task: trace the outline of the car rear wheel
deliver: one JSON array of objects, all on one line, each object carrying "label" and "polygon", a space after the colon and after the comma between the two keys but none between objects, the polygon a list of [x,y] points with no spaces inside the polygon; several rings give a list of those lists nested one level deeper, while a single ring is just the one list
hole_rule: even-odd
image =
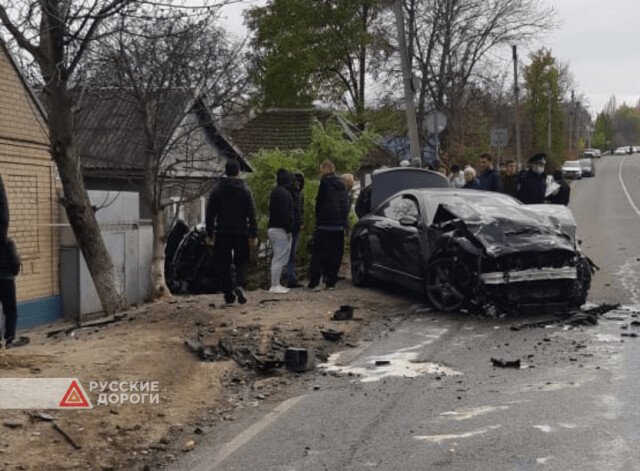
[{"label": "car rear wheel", "polygon": [[370,257],[368,254],[368,250],[365,249],[364,242],[360,241],[352,245],[351,250],[351,269],[352,281],[355,286],[362,287],[368,286],[370,282],[369,268],[370,264]]},{"label": "car rear wheel", "polygon": [[463,265],[448,258],[440,258],[430,263],[427,268],[425,280],[425,289],[426,295],[429,301],[437,310],[444,311],[454,311],[459,309],[464,305],[467,300],[470,286],[470,275],[468,269]]}]

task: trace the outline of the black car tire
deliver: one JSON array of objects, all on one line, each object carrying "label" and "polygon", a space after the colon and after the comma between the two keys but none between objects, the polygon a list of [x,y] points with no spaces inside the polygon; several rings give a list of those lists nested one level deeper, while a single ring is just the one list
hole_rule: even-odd
[{"label": "black car tire", "polygon": [[448,312],[460,309],[467,302],[471,284],[471,276],[468,269],[465,265],[456,262],[450,258],[439,258],[429,263],[426,269],[425,282],[425,293],[429,302],[438,310]]},{"label": "black car tire", "polygon": [[363,241],[358,241],[353,244],[351,248],[351,267],[352,283],[358,287],[367,287],[370,283],[369,267],[371,263],[370,257]]}]

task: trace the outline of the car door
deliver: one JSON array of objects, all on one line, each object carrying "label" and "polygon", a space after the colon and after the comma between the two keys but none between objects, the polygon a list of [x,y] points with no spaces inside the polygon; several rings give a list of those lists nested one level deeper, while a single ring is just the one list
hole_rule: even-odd
[{"label": "car door", "polygon": [[418,202],[413,196],[404,194],[392,199],[380,208],[379,213],[380,220],[376,227],[376,237],[377,241],[375,245],[378,251],[374,256],[383,277],[395,282],[417,288],[421,287],[421,251],[423,226]]}]

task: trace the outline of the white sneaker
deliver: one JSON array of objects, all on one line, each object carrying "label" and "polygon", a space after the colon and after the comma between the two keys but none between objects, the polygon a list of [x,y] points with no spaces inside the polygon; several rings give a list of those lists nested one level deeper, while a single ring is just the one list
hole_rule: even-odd
[{"label": "white sneaker", "polygon": [[289,292],[291,290],[290,289],[280,285],[276,285],[278,286],[272,286],[269,291],[271,293],[281,294],[285,294]]}]

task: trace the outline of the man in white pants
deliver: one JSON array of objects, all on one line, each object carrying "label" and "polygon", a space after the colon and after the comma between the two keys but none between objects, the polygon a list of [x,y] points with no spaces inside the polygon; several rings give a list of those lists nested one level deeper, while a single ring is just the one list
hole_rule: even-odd
[{"label": "man in white pants", "polygon": [[291,246],[291,234],[293,223],[293,204],[290,190],[292,182],[291,174],[284,169],[279,169],[276,176],[277,182],[277,186],[270,195],[269,212],[268,235],[273,248],[273,256],[271,264],[271,286],[269,291],[273,293],[288,293],[289,289],[281,285],[280,281],[283,268],[287,265],[289,258]]}]

